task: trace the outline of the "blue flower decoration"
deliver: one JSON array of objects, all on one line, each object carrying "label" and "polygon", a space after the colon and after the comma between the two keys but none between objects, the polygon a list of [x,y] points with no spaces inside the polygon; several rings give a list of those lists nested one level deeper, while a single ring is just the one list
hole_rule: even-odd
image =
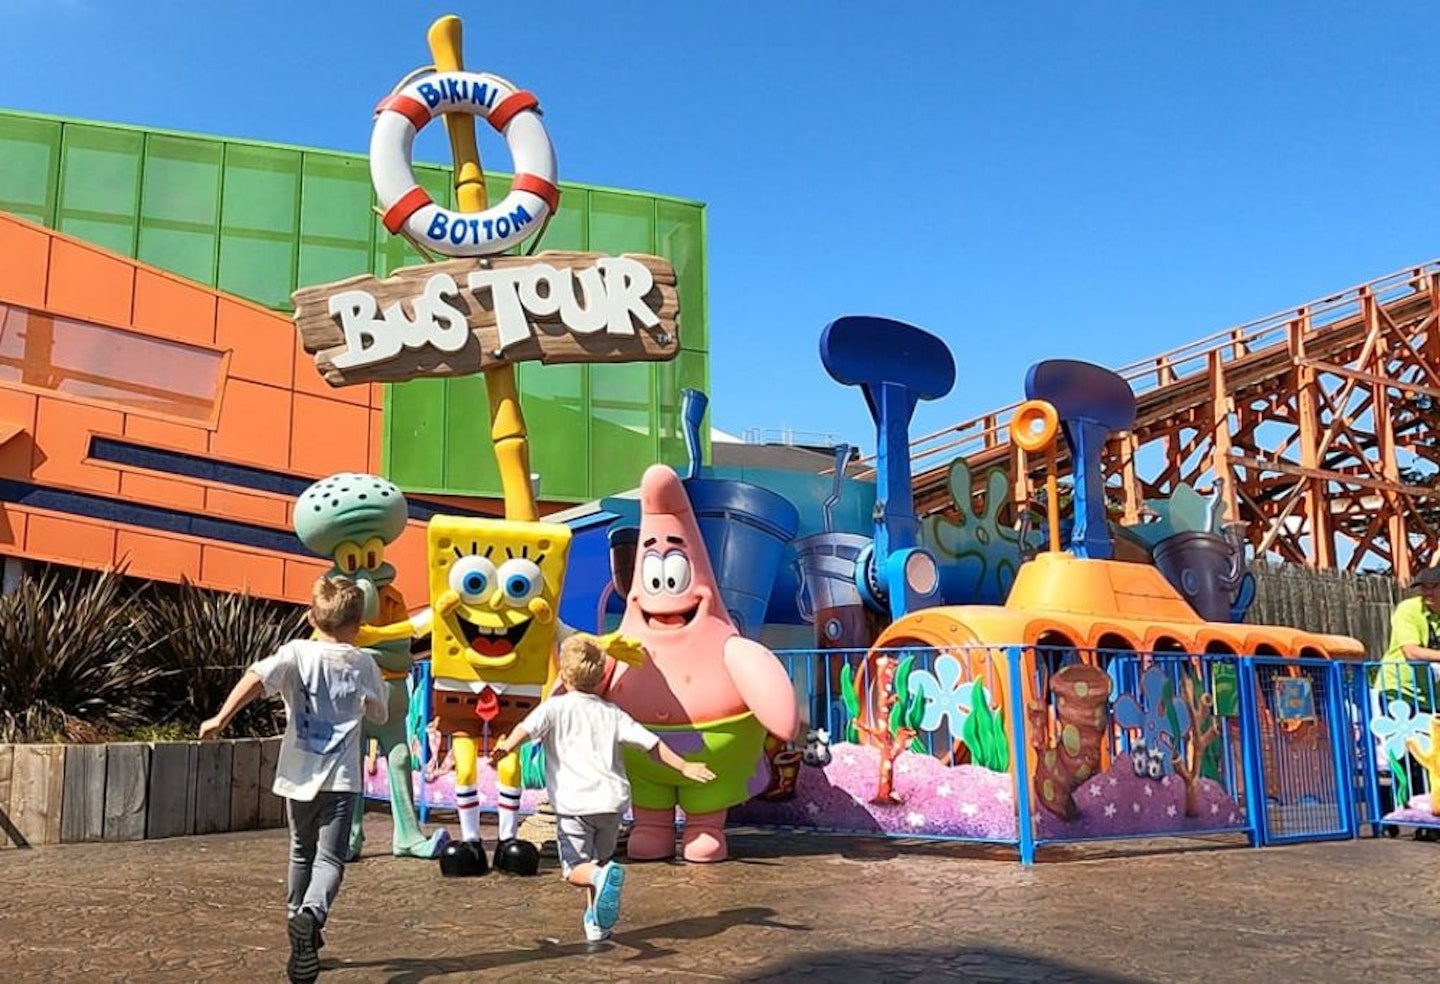
[{"label": "blue flower decoration", "polygon": [[1413,707],[1406,701],[1397,698],[1389,701],[1387,707],[1388,715],[1383,714],[1375,717],[1370,721],[1370,729],[1373,735],[1380,740],[1385,751],[1392,760],[1400,761],[1407,753],[1407,738],[1416,737],[1424,747],[1429,745],[1429,732],[1432,714],[1416,714]]},{"label": "blue flower decoration", "polygon": [[1172,757],[1180,752],[1182,736],[1190,726],[1190,710],[1182,698],[1174,696],[1165,672],[1161,667],[1152,665],[1141,675],[1140,686],[1143,704],[1129,694],[1123,694],[1114,703],[1114,718],[1122,728],[1140,730],[1146,748],[1162,750],[1162,769],[1169,776],[1174,771]]},{"label": "blue flower decoration", "polygon": [[925,670],[914,671],[910,678],[910,691],[925,700],[925,712],[919,729],[928,733],[938,730],[948,717],[951,735],[960,735],[973,706],[974,682],[961,682],[962,668],[958,660],[951,656],[943,655],[935,660],[935,673]]}]

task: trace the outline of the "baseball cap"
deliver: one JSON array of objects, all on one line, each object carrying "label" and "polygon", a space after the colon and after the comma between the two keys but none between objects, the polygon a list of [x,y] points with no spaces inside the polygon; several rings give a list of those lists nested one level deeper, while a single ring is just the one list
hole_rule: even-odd
[{"label": "baseball cap", "polygon": [[1414,576],[1411,582],[1411,587],[1420,587],[1440,585],[1440,567],[1431,567],[1423,570]]}]

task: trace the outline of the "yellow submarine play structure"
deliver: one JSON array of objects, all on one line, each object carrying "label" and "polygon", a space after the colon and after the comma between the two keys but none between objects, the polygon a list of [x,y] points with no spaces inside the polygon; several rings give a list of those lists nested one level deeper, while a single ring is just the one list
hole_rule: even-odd
[{"label": "yellow submarine play structure", "polygon": [[[1364,646],[1354,638],[1244,622],[1228,595],[1239,583],[1236,549],[1212,531],[1213,508],[1203,534],[1151,530],[1151,538],[1190,537],[1191,553],[1178,561],[1164,550],[1118,550],[1105,505],[1101,450],[1112,433],[1132,427],[1136,409],[1133,391],[1119,375],[1089,363],[1052,359],[1032,366],[1010,434],[1017,449],[1044,462],[1047,546],[1020,564],[1003,604],[937,604],[892,608],[893,619],[864,651],[830,656],[842,670],[837,688],[846,710],[825,719],[833,746],[805,748],[804,762],[791,798],[747,804],[740,816],[745,821],[1013,843],[1027,862],[1043,843],[1119,837],[1243,833],[1256,845],[1347,834],[1355,825],[1353,793],[1341,777],[1354,774],[1350,695],[1359,680]],[[1068,529],[1062,529],[1055,446],[1063,434],[1073,466]],[[1129,528],[1118,535],[1145,541]]]},{"label": "yellow submarine play structure", "polygon": [[[1099,451],[1111,431],[1127,429],[1134,420],[1135,400],[1127,382],[1113,372],[1081,362],[1054,360],[1034,366],[1027,379],[1027,402],[1019,408],[1011,424],[1012,441],[1028,455],[1044,455],[1048,548],[1021,565],[1005,604],[943,606],[919,610],[898,618],[877,637],[874,650],[925,646],[948,650],[1020,645],[1046,651],[1074,651],[1082,662],[1093,662],[1103,653],[1246,655],[1312,658],[1364,659],[1363,645],[1355,638],[1310,632],[1288,627],[1205,620],[1153,563],[1116,559],[1107,529]],[[1069,443],[1075,470],[1073,497],[1075,516],[1069,549],[1062,549],[1055,463],[1056,442],[1062,431]]]}]

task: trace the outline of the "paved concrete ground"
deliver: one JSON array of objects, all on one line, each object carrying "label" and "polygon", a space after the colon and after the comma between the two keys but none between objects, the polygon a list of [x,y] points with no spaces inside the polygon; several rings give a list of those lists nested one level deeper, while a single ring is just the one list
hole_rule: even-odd
[{"label": "paved concrete ground", "polygon": [[[578,893],[558,880],[552,860],[539,879],[444,880],[430,863],[374,855],[351,867],[327,935],[322,982],[440,982],[759,981],[1180,982],[1396,982],[1430,976],[1439,888],[1430,870],[1440,859],[1440,846],[1402,839],[1250,851],[1187,841],[1188,850],[1125,856],[1055,860],[1030,869],[974,851],[882,841],[742,832],[731,842],[739,860],[716,866],[633,865],[621,924],[612,942],[591,948],[581,942]],[[281,981],[285,958],[283,892],[285,833],[269,831],[127,844],[66,846],[0,853],[0,979],[4,981]],[[369,815],[370,845],[388,845],[388,819]]]}]

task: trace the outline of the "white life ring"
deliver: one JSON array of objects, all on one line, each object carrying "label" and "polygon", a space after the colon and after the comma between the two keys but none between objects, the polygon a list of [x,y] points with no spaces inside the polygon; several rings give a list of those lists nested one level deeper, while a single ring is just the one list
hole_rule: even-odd
[{"label": "white life ring", "polygon": [[[369,152],[372,181],[383,211],[383,224],[394,235],[404,228],[415,241],[435,252],[455,257],[498,254],[536,234],[558,206],[559,195],[554,150],[540,117],[537,97],[492,74],[455,71],[427,74],[412,81],[377,105]],[[447,112],[469,114],[484,118],[505,137],[513,162],[514,176],[509,194],[499,203],[479,213],[461,213],[437,206],[416,180],[410,161],[416,133],[432,119]]]}]

